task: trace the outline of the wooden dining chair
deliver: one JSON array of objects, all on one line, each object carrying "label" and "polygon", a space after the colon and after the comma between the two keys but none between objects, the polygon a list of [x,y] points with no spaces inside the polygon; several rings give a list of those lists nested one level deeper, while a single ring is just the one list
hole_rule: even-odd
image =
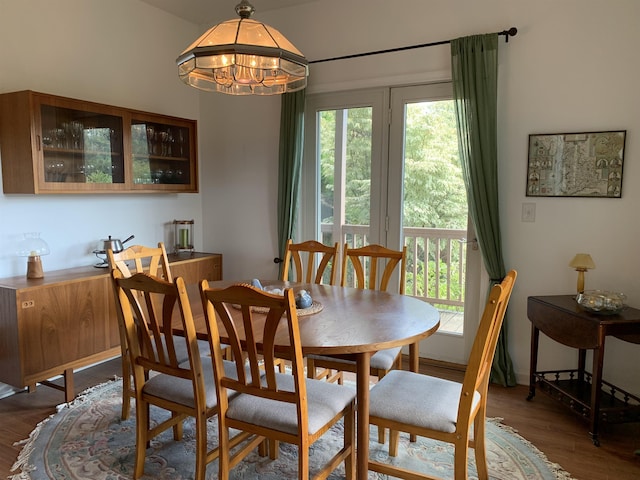
[{"label": "wooden dining chair", "polygon": [[[320,470],[314,478],[325,478],[344,460],[347,480],[353,478],[355,471],[355,391],[350,388],[305,377],[297,313],[292,289],[285,289],[283,295],[275,295],[248,285],[235,285],[222,289],[210,289],[207,281],[202,281],[200,288],[214,363],[219,410],[219,479],[228,479],[231,468],[238,464],[254,447],[242,448],[232,453],[229,444],[229,429],[235,429],[269,439],[269,455],[274,459],[278,457],[279,441],[296,445],[298,450],[298,479],[309,479],[309,448],[332,426],[344,418],[344,444]],[[236,362],[235,376],[230,376],[223,367],[219,324],[225,331]],[[291,360],[292,374],[280,374],[274,361],[281,352]],[[245,375],[245,357],[251,376]],[[260,377],[263,368],[265,377]],[[238,393],[233,398],[229,393]]]},{"label": "wooden dining chair", "polygon": [[[354,285],[358,288],[387,291],[394,274],[399,266],[400,285],[398,290],[400,294],[404,294],[406,258],[406,246],[400,251],[388,249],[382,246],[374,244],[358,248],[350,248],[346,243],[343,250],[341,282],[342,287]],[[308,376],[312,378],[327,378],[331,381],[343,382],[342,371],[356,372],[356,362],[332,357],[312,355],[307,358]],[[371,375],[381,378],[393,368],[399,366],[401,347],[397,347],[378,351],[371,356]],[[326,376],[326,370],[333,370],[338,373]],[[315,369],[319,367],[323,369],[319,375]]]},{"label": "wooden dining chair", "polygon": [[[407,432],[411,434],[431,438],[454,445],[454,478],[458,480],[467,479],[468,449],[474,447],[478,478],[484,480],[488,479],[485,442],[486,405],[490,372],[501,327],[517,274],[513,269],[507,275],[502,282],[492,288],[474,340],[464,378],[462,383],[447,380],[418,373],[398,370],[391,372],[372,387],[370,394],[370,423],[391,430],[389,445],[389,456],[397,456],[399,432]],[[369,469],[386,475],[408,479],[434,478],[406,470],[396,461],[393,465],[369,459]]]},{"label": "wooden dining chair", "polygon": [[[167,255],[163,242],[159,242],[157,247],[151,247],[139,245],[133,245],[119,252],[115,252],[111,249],[107,249],[107,258],[110,269],[117,268],[124,277],[130,277],[134,273],[140,273],[146,271],[152,276],[161,277],[170,282],[172,278]],[[121,328],[119,329],[121,350],[122,378],[123,385],[122,394],[122,404],[121,419],[128,419],[130,411],[130,400],[136,396],[131,376],[131,369],[126,338],[126,332]],[[185,350],[179,354],[181,361],[187,360]]]},{"label": "wooden dining chair", "polygon": [[[286,243],[281,280],[285,281],[293,279],[293,281],[298,282],[335,285],[338,258],[339,244],[336,242],[333,247],[325,245],[312,239],[301,243],[293,243],[290,238]],[[322,281],[328,268],[328,282]]]},{"label": "wooden dining chair", "polygon": [[[212,358],[209,351],[201,352],[198,346],[194,321],[184,281],[180,276],[172,283],[145,273],[136,273],[127,278],[117,269],[112,269],[112,277],[120,319],[127,340],[129,360],[134,380],[136,424],[136,451],[133,478],[138,480],[144,473],[146,450],[151,439],[170,428],[174,430],[174,441],[182,439],[182,422],[189,417],[195,417],[195,479],[204,480],[207,464],[219,457],[219,448],[207,449],[207,420],[218,413],[218,407],[213,372]],[[159,423],[151,423],[149,414],[151,405],[171,412],[171,417]],[[248,440],[249,434],[243,434],[230,440],[231,447]],[[235,370],[235,362],[221,361],[221,368],[226,368],[232,377]],[[188,353],[188,360],[182,363],[178,360],[179,343]],[[184,336],[172,336],[173,321],[184,332]]]},{"label": "wooden dining chair", "polygon": [[[156,247],[152,247],[140,245],[133,245],[117,253],[110,249],[107,250],[107,260],[111,269],[116,268],[126,277],[132,276],[132,274],[145,272],[155,277],[162,278],[167,281],[172,282],[172,275],[166,250],[163,242],[159,242]],[[121,419],[127,419],[130,412],[130,399],[134,397],[134,388],[131,376],[131,369],[128,359],[126,336],[124,331],[120,329],[121,360],[122,368],[123,393]],[[188,360],[188,353],[183,343],[181,342],[176,345],[176,353],[179,363]],[[206,351],[209,343],[198,339],[201,349]],[[228,359],[228,349],[226,354]]]}]

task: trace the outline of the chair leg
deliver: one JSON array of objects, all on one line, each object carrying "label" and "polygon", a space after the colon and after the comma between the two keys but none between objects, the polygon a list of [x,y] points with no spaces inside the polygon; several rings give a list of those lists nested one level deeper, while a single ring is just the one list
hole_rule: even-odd
[{"label": "chair leg", "polygon": [[315,367],[314,360],[310,358],[306,358],[307,374],[307,378],[315,379],[316,378],[315,373]]},{"label": "chair leg", "polygon": [[273,439],[269,439],[268,441],[269,451],[269,458],[272,460],[277,460],[279,456],[279,441]]},{"label": "chair leg", "polygon": [[149,404],[140,400],[136,402],[136,452],[134,474],[133,476],[134,480],[140,478],[144,473],[146,450],[149,441],[148,437],[149,427]]},{"label": "chair leg", "polygon": [[308,439],[303,439],[301,443],[298,446],[298,480],[309,480],[309,444]]},{"label": "chair leg", "polygon": [[227,346],[222,349],[222,355],[224,360],[228,360],[232,362],[233,358],[231,347]]},{"label": "chair leg", "polygon": [[224,421],[219,419],[219,454],[218,463],[219,466],[218,479],[228,479],[230,472],[230,447],[229,430]]},{"label": "chair leg", "polygon": [[356,478],[356,461],[355,454],[356,450],[355,417],[354,412],[355,404],[352,404],[350,409],[344,418],[344,445],[350,445],[351,449],[349,456],[345,460],[345,468],[346,480],[352,480]]},{"label": "chair leg", "polygon": [[[173,437],[175,441],[179,441],[182,439],[183,433],[183,423],[182,421],[177,423],[177,424],[173,426]],[[180,414],[176,412],[172,412],[172,417],[176,417],[180,416]],[[146,406],[149,407],[149,405]]]},{"label": "chair leg", "polygon": [[121,414],[121,419],[124,420],[128,419],[130,415],[131,398],[132,398],[131,391],[132,393],[131,379],[127,371],[127,375],[125,377],[125,368],[123,368],[123,387],[122,405]]},{"label": "chair leg", "polygon": [[207,420],[202,414],[195,417],[195,430],[196,450],[195,454],[196,458],[196,464],[194,480],[205,480],[206,473],[207,443]]},{"label": "chair leg", "polygon": [[260,457],[265,457],[268,455],[269,447],[267,440],[262,441],[258,446],[258,453]]},{"label": "chair leg", "polygon": [[467,472],[468,468],[467,466],[468,462],[468,435],[463,438],[456,441],[454,445],[454,480],[467,480],[468,478]]},{"label": "chair leg", "polygon": [[477,471],[479,480],[488,480],[488,470],[486,457],[485,438],[485,417],[484,412],[478,412],[474,420],[474,447]]},{"label": "chair leg", "polygon": [[[122,378],[122,390],[123,394],[122,399],[122,405],[121,416],[122,420],[128,419],[130,414],[130,401],[132,389],[131,371],[129,361],[129,354],[126,347],[122,347],[121,350]],[[126,345],[126,337],[123,339],[121,334],[121,345]]]},{"label": "chair leg", "polygon": [[390,429],[389,452],[389,456],[396,457],[398,453],[399,435],[400,432],[396,430]]}]

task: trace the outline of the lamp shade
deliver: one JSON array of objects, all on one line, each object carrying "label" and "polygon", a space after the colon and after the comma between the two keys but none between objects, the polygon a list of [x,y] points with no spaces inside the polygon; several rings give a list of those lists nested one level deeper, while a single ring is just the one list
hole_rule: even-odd
[{"label": "lamp shade", "polygon": [[593,260],[589,254],[583,253],[577,253],[574,257],[569,264],[569,266],[578,270],[581,269],[586,270],[591,269],[595,269],[595,264]]},{"label": "lamp shade", "polygon": [[34,232],[24,233],[24,239],[20,241],[15,255],[26,257],[33,257],[37,256],[48,255],[50,251],[48,244],[40,237],[40,233]]},{"label": "lamp shade", "polygon": [[256,9],[246,0],[242,0],[236,7],[236,12],[240,18],[226,21],[212,27],[185,50],[177,59],[179,78],[186,84],[205,91],[215,91],[235,95],[270,95],[296,91],[305,88],[308,74],[308,63],[302,53],[277,30],[263,23],[249,18]]}]

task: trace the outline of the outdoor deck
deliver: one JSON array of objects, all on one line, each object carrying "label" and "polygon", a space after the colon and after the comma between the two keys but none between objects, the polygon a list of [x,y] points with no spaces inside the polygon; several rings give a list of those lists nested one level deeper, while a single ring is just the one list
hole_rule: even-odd
[{"label": "outdoor deck", "polygon": [[458,312],[444,311],[440,310],[440,324],[439,331],[461,334],[463,333],[463,312]]}]

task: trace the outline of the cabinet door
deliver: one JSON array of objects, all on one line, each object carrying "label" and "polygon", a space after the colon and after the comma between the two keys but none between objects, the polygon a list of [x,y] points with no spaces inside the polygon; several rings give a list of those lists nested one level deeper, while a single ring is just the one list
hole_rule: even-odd
[{"label": "cabinet door", "polygon": [[132,192],[165,193],[198,192],[196,121],[45,94],[26,90],[0,94],[0,147],[2,151],[2,180],[4,193],[24,194]]},{"label": "cabinet door", "polygon": [[76,184],[72,188],[96,190],[107,188],[111,189],[113,184],[125,184],[125,176],[123,146],[123,126],[122,117],[95,112],[42,104],[40,110],[42,125],[41,136],[42,152],[41,179],[43,189],[68,189],[70,184]]},{"label": "cabinet door", "polygon": [[67,367],[81,363],[81,359],[103,352],[119,344],[113,345],[114,336],[117,341],[117,329],[114,335],[112,331],[117,325],[109,319],[110,310],[109,299],[112,295],[108,288],[110,283],[101,277],[84,281],[58,284],[42,288],[20,291],[18,305],[28,302],[33,306],[21,309],[19,316],[19,323],[23,369],[25,378],[36,376],[42,372],[50,371],[62,366]]},{"label": "cabinet door", "polygon": [[173,278],[182,277],[187,285],[192,284],[196,284],[205,279],[211,281],[222,280],[222,266],[221,255],[213,254],[210,256],[189,260],[179,261],[169,264]]},{"label": "cabinet door", "polygon": [[181,119],[139,113],[133,115],[131,121],[132,179],[134,190],[158,191],[197,192],[197,176],[196,133],[195,122]]}]

